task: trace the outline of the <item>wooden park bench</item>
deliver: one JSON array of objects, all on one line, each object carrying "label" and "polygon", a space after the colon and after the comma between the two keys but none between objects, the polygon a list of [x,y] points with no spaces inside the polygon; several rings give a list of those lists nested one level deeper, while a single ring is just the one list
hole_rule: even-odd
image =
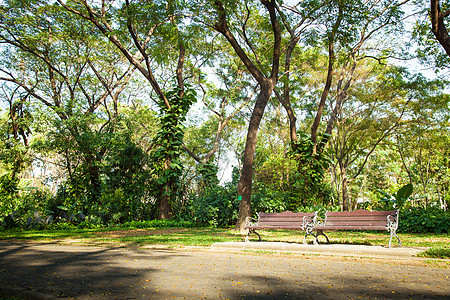
[{"label": "wooden park bench", "polygon": [[[279,213],[266,213],[260,212],[258,215],[258,219],[248,217],[246,218],[244,228],[248,230],[248,232],[245,241],[248,242],[250,234],[254,233],[259,236],[259,241],[261,241],[261,236],[255,231],[262,229],[266,230],[277,229],[299,230],[312,231],[307,229],[313,227],[313,221],[315,218],[316,213],[306,213],[298,212],[296,213],[288,211]],[[306,234],[304,238],[304,243],[306,243]]]},{"label": "wooden park bench", "polygon": [[[321,235],[325,236],[328,244],[330,239],[322,232],[326,230],[386,230],[390,232],[389,247],[391,247],[391,242],[393,237],[396,237],[400,247],[401,245],[400,238],[397,236],[396,231],[398,227],[399,215],[399,210],[389,211],[370,211],[362,209],[350,212],[333,212],[327,211],[323,222],[317,215],[314,221],[314,225],[306,230],[305,240],[308,235],[312,235],[315,237],[314,244],[318,244],[318,236]],[[316,234],[312,233],[315,229]]]}]

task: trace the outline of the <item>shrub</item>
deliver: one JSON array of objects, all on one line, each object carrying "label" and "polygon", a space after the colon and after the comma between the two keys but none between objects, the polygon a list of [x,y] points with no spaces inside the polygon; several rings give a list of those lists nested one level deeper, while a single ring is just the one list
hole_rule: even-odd
[{"label": "shrub", "polygon": [[125,228],[158,228],[179,227],[195,227],[194,223],[190,221],[172,220],[148,220],[146,221],[133,221],[122,224],[118,227]]},{"label": "shrub", "polygon": [[450,213],[442,210],[436,207],[422,208],[424,207],[411,207],[401,211],[400,215],[399,226],[398,232],[426,233],[446,233],[450,232]]},{"label": "shrub", "polygon": [[205,225],[205,224],[216,227],[225,227],[230,225],[236,221],[238,213],[238,208],[239,204],[237,200],[236,190],[230,186],[225,187],[215,186],[205,189],[204,194],[199,196],[191,195],[191,198],[195,198],[190,200],[192,207],[192,220],[197,223]]},{"label": "shrub", "polygon": [[266,212],[272,213],[273,212],[281,212],[287,210],[287,206],[288,204],[285,198],[289,197],[282,191],[277,190],[266,187],[261,187],[252,194],[252,209],[253,213]]}]

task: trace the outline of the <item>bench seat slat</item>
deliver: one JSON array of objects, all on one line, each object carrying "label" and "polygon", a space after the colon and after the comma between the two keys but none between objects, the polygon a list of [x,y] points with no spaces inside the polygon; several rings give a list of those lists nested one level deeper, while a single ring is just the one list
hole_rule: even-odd
[{"label": "bench seat slat", "polygon": [[298,223],[300,224],[262,224],[246,226],[246,228],[254,227],[255,228],[267,228],[284,227],[301,228],[302,228],[302,224]]},{"label": "bench seat slat", "polygon": [[288,216],[292,216],[309,215],[314,215],[314,213],[310,213],[298,212],[296,213],[288,211],[284,211],[286,212],[276,213],[270,213],[260,212],[259,215],[262,216],[284,216],[284,217]]},{"label": "bench seat slat", "polygon": [[356,216],[383,216],[392,215],[396,214],[396,211],[370,211],[359,209],[361,210],[357,210],[349,212],[334,212],[328,211],[327,213],[327,217],[334,216],[351,216],[349,217]]},{"label": "bench seat slat", "polygon": [[327,216],[327,220],[338,220],[345,219],[364,220],[379,220],[386,221],[387,215],[380,215],[378,216]]},{"label": "bench seat slat", "polygon": [[303,217],[299,218],[299,217],[295,218],[283,218],[261,218],[260,217],[259,222],[286,222],[299,221],[303,221]]},{"label": "bench seat slat", "polygon": [[379,226],[381,225],[375,226],[355,225],[347,225],[343,226],[337,225],[326,225],[324,226],[316,226],[312,228],[315,230],[387,230],[389,229],[385,226]]},{"label": "bench seat slat", "polygon": [[267,221],[261,222],[261,221],[257,223],[259,224],[257,225],[261,226],[268,225],[268,226],[279,225],[290,225],[292,224],[294,226],[299,224],[303,224],[303,222],[301,221],[291,221],[281,222]]},{"label": "bench seat slat", "polygon": [[386,226],[386,221],[382,222],[369,220],[370,221],[359,222],[361,221],[347,220],[339,220],[341,221],[326,222],[326,225],[337,226],[352,226],[356,225],[367,226]]},{"label": "bench seat slat", "polygon": [[273,226],[247,226],[244,228],[253,229],[297,229],[295,230],[301,229],[301,226],[293,226],[275,225]]}]

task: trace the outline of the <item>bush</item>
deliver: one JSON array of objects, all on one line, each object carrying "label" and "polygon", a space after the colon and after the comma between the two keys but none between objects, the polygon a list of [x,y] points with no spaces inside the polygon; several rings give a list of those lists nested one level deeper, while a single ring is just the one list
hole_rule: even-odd
[{"label": "bush", "polygon": [[450,213],[442,210],[436,207],[425,208],[421,207],[411,207],[401,211],[400,215],[398,232],[425,233],[450,233]]},{"label": "bush", "polygon": [[267,212],[269,213],[286,211],[288,206],[288,201],[286,201],[287,195],[282,191],[278,191],[273,189],[260,187],[259,189],[252,194],[252,210],[254,214],[261,212]]},{"label": "bush", "polygon": [[172,220],[149,220],[145,221],[135,221],[127,222],[118,226],[121,228],[129,228],[133,229],[148,228],[168,228],[173,227],[177,228],[182,227],[195,227],[194,223],[190,221]]},{"label": "bush", "polygon": [[230,185],[225,187],[215,186],[205,189],[204,194],[199,196],[191,195],[190,203],[192,212],[192,219],[195,223],[217,227],[225,227],[234,223],[237,219],[239,202],[238,204],[235,188]]},{"label": "bush", "polygon": [[77,226],[75,224],[64,222],[60,222],[62,223],[54,223],[49,226],[48,229],[57,230],[66,230],[77,229]]}]

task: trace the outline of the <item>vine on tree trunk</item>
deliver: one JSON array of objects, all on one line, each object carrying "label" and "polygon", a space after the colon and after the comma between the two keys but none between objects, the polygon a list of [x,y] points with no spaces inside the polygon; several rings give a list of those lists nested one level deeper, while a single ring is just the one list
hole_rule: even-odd
[{"label": "vine on tree trunk", "polygon": [[187,86],[182,91],[178,87],[166,93],[166,98],[170,104],[170,109],[166,105],[162,100],[159,104],[160,108],[160,129],[157,133],[153,141],[154,148],[151,155],[154,182],[154,186],[157,196],[157,201],[161,220],[171,218],[171,204],[176,198],[180,185],[179,178],[181,177],[182,165],[180,157],[184,150],[182,148],[184,133],[184,127],[182,123],[185,119],[190,107],[196,100],[196,94],[194,90]]}]

